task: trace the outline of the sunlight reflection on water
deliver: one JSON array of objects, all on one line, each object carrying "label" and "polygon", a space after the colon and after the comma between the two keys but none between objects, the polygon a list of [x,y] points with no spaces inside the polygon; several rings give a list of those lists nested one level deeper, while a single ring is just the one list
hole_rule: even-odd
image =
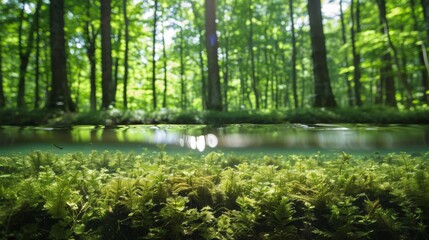
[{"label": "sunlight reflection on water", "polygon": [[189,149],[201,152],[217,149],[244,149],[261,150],[265,149],[292,150],[302,149],[309,150],[349,150],[364,151],[387,150],[404,151],[417,148],[423,151],[429,151],[429,126],[415,125],[407,125],[403,126],[397,125],[382,126],[362,125],[333,125],[327,124],[305,125],[257,125],[247,124],[239,125],[235,124],[215,128],[203,125],[145,125],[119,126],[115,128],[108,128],[97,126],[76,126],[71,129],[60,129],[37,127],[0,127],[0,153],[6,151],[13,151],[13,148],[29,145],[36,149],[44,144],[46,146],[52,145],[65,146],[79,145],[89,149],[108,145],[110,149],[121,149],[132,146],[150,147],[155,148],[160,144],[178,148]]}]

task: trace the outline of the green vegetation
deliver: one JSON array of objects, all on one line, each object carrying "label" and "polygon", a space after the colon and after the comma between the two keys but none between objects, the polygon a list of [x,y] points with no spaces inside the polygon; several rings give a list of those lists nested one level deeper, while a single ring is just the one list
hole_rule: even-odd
[{"label": "green vegetation", "polygon": [[145,1],[127,0],[98,1],[92,0],[1,0],[0,8],[0,108],[51,109],[61,108],[66,111],[83,112],[108,109],[111,105],[124,111],[142,109],[148,112],[165,108],[186,111],[221,110],[226,112],[244,109],[258,110],[301,109],[313,107],[370,107],[376,105],[410,109],[429,106],[429,66],[427,62],[429,41],[429,3],[424,0],[375,0],[371,1],[355,0],[270,0],[149,0]]},{"label": "green vegetation", "polygon": [[0,125],[14,125],[18,126],[39,125],[46,125],[62,127],[66,127],[74,125],[106,125],[108,126],[130,124],[155,124],[159,123],[176,124],[224,124],[247,123],[263,124],[296,123],[310,124],[315,123],[362,123],[385,124],[429,124],[429,109],[402,110],[380,107],[354,108],[320,109],[278,110],[254,111],[256,110],[225,112],[201,111],[174,111],[164,110],[152,112],[146,112],[142,110],[129,110],[125,111],[117,109],[112,109],[105,111],[74,113],[69,113],[41,110],[32,110],[34,111],[10,109],[0,110]]},{"label": "green vegetation", "polygon": [[405,153],[359,157],[341,153],[334,157],[329,157],[318,154],[311,156],[237,156],[214,152],[203,155],[174,156],[164,152],[135,154],[96,152],[86,155],[78,152],[61,156],[39,151],[22,156],[0,157],[0,237],[7,239],[229,239],[429,239],[429,233],[429,168],[429,153],[413,156]]}]

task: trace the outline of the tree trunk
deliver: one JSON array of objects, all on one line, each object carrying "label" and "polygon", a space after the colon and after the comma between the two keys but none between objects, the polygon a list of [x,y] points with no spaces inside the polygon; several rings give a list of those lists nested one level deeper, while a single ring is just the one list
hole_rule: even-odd
[{"label": "tree trunk", "polygon": [[97,107],[96,98],[96,53],[95,55],[96,49],[96,39],[98,35],[98,30],[96,31],[94,26],[91,22],[91,0],[86,0],[86,16],[85,27],[84,31],[86,44],[86,54],[89,62],[90,68],[90,110],[95,111]]},{"label": "tree trunk", "polygon": [[382,62],[384,66],[382,66],[381,73],[381,78],[382,86],[384,86],[385,101],[383,102],[388,106],[395,107],[396,109],[397,105],[396,96],[396,91],[395,82],[392,73],[393,73],[392,64],[391,54],[388,52],[382,56]]},{"label": "tree trunk", "polygon": [[0,33],[0,109],[5,108],[6,104],[5,95],[4,96],[3,81],[3,77],[2,60],[3,62],[2,55],[2,37]]},{"label": "tree trunk", "polygon": [[224,111],[228,111],[229,106],[228,105],[228,94],[229,76],[230,73],[229,68],[229,51],[230,45],[229,47],[230,37],[228,33],[227,34],[225,41],[225,65],[223,75],[223,87],[224,107]]},{"label": "tree trunk", "polygon": [[208,65],[208,98],[207,109],[211,110],[222,111],[222,99],[220,87],[219,65],[218,60],[218,42],[216,30],[216,0],[205,0],[205,18],[206,38],[206,42]]},{"label": "tree trunk", "polygon": [[40,106],[40,41],[39,22],[39,12],[36,12],[35,22],[36,40],[36,47],[35,66],[35,94],[34,105],[34,109],[38,109]]},{"label": "tree trunk", "polygon": [[428,45],[429,43],[429,0],[421,0],[421,5],[423,10],[423,14],[425,23],[426,33],[426,45]]},{"label": "tree trunk", "polygon": [[157,14],[158,10],[158,0],[154,0],[153,26],[152,45],[152,94],[152,99],[153,109],[156,110],[157,108],[157,104],[156,85],[156,44],[157,26],[158,18]]},{"label": "tree trunk", "polygon": [[127,13],[127,0],[123,0],[123,14],[125,25],[125,41],[124,60],[124,70],[123,89],[123,107],[126,111],[128,108],[127,90],[128,86],[128,62],[129,42],[129,21]]},{"label": "tree trunk", "polygon": [[40,10],[42,4],[42,0],[38,0],[32,22],[30,26],[30,29],[28,33],[27,44],[24,50],[22,39],[23,32],[24,10],[24,6],[27,2],[24,0],[22,3],[22,8],[20,16],[19,25],[19,55],[20,59],[19,74],[18,90],[17,101],[17,108],[25,108],[25,106],[26,74],[30,56],[32,50],[34,38],[34,33],[36,29],[36,19],[38,19]]},{"label": "tree trunk", "polygon": [[[420,69],[421,76],[422,96],[421,101],[424,103],[429,104],[429,75],[428,73],[429,69],[426,68],[425,60],[425,56],[426,52],[424,47],[418,46],[419,58],[419,62],[421,66],[421,71]],[[413,30],[418,32],[420,29],[419,25],[419,21],[416,15],[415,10],[415,0],[410,0],[411,16],[412,14],[413,24]],[[425,13],[424,16],[425,22],[427,22],[426,20]],[[428,43],[429,41],[429,36],[428,38]],[[422,4],[423,4],[423,0],[422,0]]]},{"label": "tree trunk", "polygon": [[316,107],[336,107],[336,102],[332,91],[328,69],[326,53],[325,38],[323,28],[322,16],[321,11],[321,4],[320,0],[308,0],[308,4],[307,7],[309,16],[310,24],[310,29],[312,49],[313,68],[314,78],[315,78],[314,87],[315,100],[313,106]]},{"label": "tree trunk", "polygon": [[198,20],[200,19],[196,5],[194,1],[191,1],[192,7],[192,9],[194,16],[195,25],[197,26],[199,34],[200,43],[198,47],[199,47],[198,54],[199,52],[199,64],[201,76],[201,88],[202,104],[202,108],[206,110],[208,100],[206,99],[208,98],[207,93],[207,81],[205,71],[205,66],[204,62],[203,53],[204,43],[203,28]]},{"label": "tree trunk", "polygon": [[[268,96],[270,83],[271,67],[273,65],[270,65],[269,60],[268,48],[269,47],[265,46],[263,52],[264,50],[264,64],[266,69],[266,73],[265,77],[266,79],[265,83],[264,96],[264,109],[267,109],[268,107]],[[265,39],[268,39],[267,27],[264,32],[265,32]]]},{"label": "tree trunk", "polygon": [[116,53],[117,53],[115,58],[114,59],[114,64],[113,79],[112,94],[111,92],[112,102],[112,106],[116,106],[116,99],[117,87],[119,79],[119,56],[121,45],[121,41],[122,37],[121,30],[119,30],[119,32],[117,36],[116,35],[115,49]]},{"label": "tree trunk", "polygon": [[51,75],[52,79],[51,84],[51,88],[46,106],[47,109],[60,109],[64,111],[75,111],[75,107],[71,98],[67,77],[67,69],[66,52],[65,43],[64,20],[64,0],[50,0],[50,32],[51,60]]},{"label": "tree trunk", "polygon": [[251,75],[252,85],[251,83],[252,88],[255,98],[255,103],[256,109],[260,109],[259,102],[260,100],[258,88],[258,80],[256,74],[255,60],[253,48],[254,47],[253,38],[253,7],[252,0],[249,0],[248,4],[249,18],[249,22],[250,22],[249,26],[248,45],[250,57],[251,71]]},{"label": "tree trunk", "polygon": [[290,16],[291,26],[291,30],[292,50],[292,60],[291,58],[292,64],[292,90],[293,92],[294,106],[296,110],[299,106],[297,90],[297,71],[296,67],[297,63],[297,54],[296,39],[295,30],[294,11],[293,0],[289,0]]},{"label": "tree trunk", "polygon": [[[351,42],[352,46],[353,64],[354,68],[353,75],[354,86],[355,102],[358,107],[362,106],[361,89],[361,78],[360,55],[357,51],[356,46],[356,33],[360,33],[360,5],[359,0],[351,0],[351,19],[352,23],[351,30]],[[356,2],[356,7],[355,5]]]},{"label": "tree trunk", "polygon": [[[185,58],[184,53],[185,49],[184,42],[184,31],[182,26],[180,24],[180,44],[179,48],[180,56],[180,80],[181,92],[180,103],[182,110],[186,110],[187,106],[187,96],[185,78]],[[183,20],[182,5],[182,1],[179,1],[179,10],[180,19]]]},{"label": "tree trunk", "polygon": [[104,109],[108,109],[111,105],[113,100],[111,95],[112,93],[113,82],[112,79],[112,58],[111,54],[112,50],[111,39],[111,4],[110,6],[111,1],[107,0],[101,0],[100,10],[101,14],[101,27],[102,61],[102,103],[101,107]]},{"label": "tree trunk", "polygon": [[[343,45],[347,45],[346,31],[344,15],[343,6],[343,0],[340,0],[340,19],[341,23],[342,41]],[[354,105],[353,100],[353,96],[351,84],[348,78],[349,78],[349,76],[348,72],[346,73],[345,74],[345,81],[347,88],[347,96],[348,104],[350,107]],[[343,67],[348,67],[349,65],[348,58],[348,54],[349,53],[345,52],[345,56],[344,58],[345,62],[343,63]],[[352,30],[354,30],[353,27]]]},{"label": "tree trunk", "polygon": [[384,34],[387,38],[387,41],[389,49],[391,50],[393,54],[393,58],[398,71],[399,78],[404,88],[407,99],[407,106],[411,108],[412,100],[412,94],[411,89],[404,73],[402,65],[400,63],[397,50],[391,39],[389,27],[389,24],[387,20],[386,13],[386,4],[385,0],[377,0],[377,5],[378,5],[380,21],[381,21],[383,29],[382,29]]},{"label": "tree trunk", "polygon": [[165,34],[165,30],[163,26],[162,31],[162,36],[163,54],[163,69],[164,73],[163,82],[164,87],[163,92],[163,101],[162,106],[163,108],[167,108],[167,86],[168,88],[167,81],[167,56],[166,51]]}]

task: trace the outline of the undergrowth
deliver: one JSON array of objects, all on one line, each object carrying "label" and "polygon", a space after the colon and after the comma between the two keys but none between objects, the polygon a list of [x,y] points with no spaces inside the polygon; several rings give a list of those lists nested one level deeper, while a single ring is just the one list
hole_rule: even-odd
[{"label": "undergrowth", "polygon": [[22,156],[0,157],[0,239],[7,239],[429,239],[429,176],[428,169],[429,153],[417,156],[411,156],[404,153],[373,157],[359,157],[340,152],[336,158],[329,158],[319,154],[314,156],[280,155],[257,157],[234,156],[216,152],[201,156],[168,155],[164,152],[151,154],[132,154],[117,152],[94,152],[90,154],[74,153],[61,156],[38,151]]},{"label": "undergrowth", "polygon": [[91,112],[66,113],[58,111],[35,110],[5,109],[0,110],[0,125],[16,125],[20,126],[35,125],[45,125],[59,127],[68,127],[74,125],[100,125],[111,126],[129,124],[155,124],[159,123],[172,124],[215,124],[213,125],[242,123],[265,124],[294,123],[310,124],[319,123],[362,123],[385,124],[429,124],[429,110],[424,108],[409,110],[400,110],[392,108],[373,106],[374,107],[352,108],[320,109],[313,108],[266,110],[245,110],[224,112],[208,111],[183,111],[172,109],[163,109],[151,112],[141,110],[122,110],[113,108],[107,110]]}]

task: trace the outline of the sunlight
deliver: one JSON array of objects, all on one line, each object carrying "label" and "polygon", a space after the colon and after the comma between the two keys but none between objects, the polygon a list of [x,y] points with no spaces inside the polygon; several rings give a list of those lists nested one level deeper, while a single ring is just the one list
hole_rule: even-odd
[{"label": "sunlight", "polygon": [[[332,18],[336,19],[340,17],[340,6],[339,1],[335,0],[330,0],[322,3],[322,13],[324,17],[332,19],[330,18]],[[347,8],[347,7],[349,4],[349,2],[343,2],[343,9]]]}]

